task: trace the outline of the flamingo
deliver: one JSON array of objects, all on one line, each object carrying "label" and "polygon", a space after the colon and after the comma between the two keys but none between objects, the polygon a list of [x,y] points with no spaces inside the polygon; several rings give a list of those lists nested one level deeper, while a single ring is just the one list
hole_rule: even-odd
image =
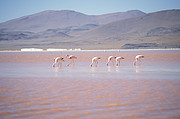
[{"label": "flamingo", "polygon": [[66,58],[71,59],[69,60],[73,60],[66,66],[68,66],[73,63],[74,65],[74,60],[78,58],[77,57],[72,55],[66,55]]},{"label": "flamingo", "polygon": [[114,66],[114,64],[113,60],[116,60],[116,57],[114,56],[109,56],[108,58],[108,62],[106,63],[107,67],[109,63],[112,62]]},{"label": "flamingo", "polygon": [[60,57],[56,57],[55,59],[54,57],[54,62],[52,66],[55,67],[56,64],[58,64],[58,66],[61,66],[61,62],[64,62],[64,58]]},{"label": "flamingo", "polygon": [[134,65],[136,65],[136,63],[138,60],[141,61],[140,59],[144,58],[144,56],[142,55],[137,55],[135,58]]},{"label": "flamingo", "polygon": [[90,64],[91,68],[94,62],[96,67],[97,67],[98,61],[102,58],[98,57],[94,57],[93,59],[92,57],[92,63]]},{"label": "flamingo", "polygon": [[120,61],[124,59],[124,57],[116,57],[116,66],[118,66],[119,65],[120,67]]}]

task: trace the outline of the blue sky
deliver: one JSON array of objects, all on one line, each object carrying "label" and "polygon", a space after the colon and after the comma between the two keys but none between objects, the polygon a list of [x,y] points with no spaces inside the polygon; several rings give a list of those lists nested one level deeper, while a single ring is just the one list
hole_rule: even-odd
[{"label": "blue sky", "polygon": [[96,15],[110,13],[116,12],[120,12],[137,9],[147,13],[153,12],[170,9],[180,9],[180,0],[0,0],[0,23],[9,20],[13,19],[32,14],[47,10],[75,10],[75,11],[90,15]]}]

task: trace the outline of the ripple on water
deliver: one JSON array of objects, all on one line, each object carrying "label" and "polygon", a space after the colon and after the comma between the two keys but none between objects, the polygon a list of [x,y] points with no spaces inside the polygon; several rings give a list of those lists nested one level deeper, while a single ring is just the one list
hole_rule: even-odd
[{"label": "ripple on water", "polygon": [[[50,61],[49,55],[48,53],[38,56],[38,58],[49,58],[38,63],[36,57],[24,57],[28,60],[22,61],[20,53],[16,58],[16,62],[12,61],[5,62],[3,58],[1,60],[0,67],[0,112],[1,118],[69,118],[113,118],[180,118],[179,101],[180,79],[179,81],[180,71],[179,54],[170,52],[166,57],[165,52],[161,55],[157,54],[162,52],[151,52],[145,53],[147,59],[144,59],[141,63],[136,66],[132,66],[133,57],[138,53],[134,51],[127,55],[124,51],[122,54],[127,57],[127,60],[122,61],[121,66],[117,67],[113,66],[107,67],[103,64],[107,63],[105,58],[111,54],[100,53],[103,59],[99,62],[98,67],[89,67],[89,62],[88,58],[91,58],[93,54],[92,52],[75,63],[75,66],[66,67],[64,63],[62,68],[52,68],[51,66],[53,61]],[[167,58],[167,56],[172,56],[176,57],[169,60],[162,58]],[[5,57],[12,57],[10,53]],[[79,54],[80,57],[86,54]],[[35,56],[39,54],[34,54],[31,56]],[[155,56],[158,59],[154,60]],[[113,54],[117,54],[114,51]]]}]

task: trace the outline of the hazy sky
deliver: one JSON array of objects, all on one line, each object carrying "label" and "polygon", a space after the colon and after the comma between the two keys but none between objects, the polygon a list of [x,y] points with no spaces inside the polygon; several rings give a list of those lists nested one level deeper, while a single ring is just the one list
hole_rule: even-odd
[{"label": "hazy sky", "polygon": [[0,23],[9,20],[36,13],[47,10],[75,10],[75,11],[90,15],[96,15],[110,13],[116,12],[120,12],[137,9],[147,13],[163,10],[172,9],[180,9],[180,0],[0,0]]}]

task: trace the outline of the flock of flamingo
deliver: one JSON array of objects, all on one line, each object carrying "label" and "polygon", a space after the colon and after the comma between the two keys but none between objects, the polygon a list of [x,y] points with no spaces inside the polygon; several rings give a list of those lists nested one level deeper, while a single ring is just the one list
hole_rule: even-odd
[{"label": "flock of flamingo", "polygon": [[[109,56],[108,59],[107,64],[106,62],[107,67],[111,61],[112,62],[114,66],[114,62],[112,61],[116,61],[116,66],[120,66],[120,61],[126,58],[122,57]],[[65,62],[64,58],[62,57],[56,57],[55,59],[54,57],[54,62],[52,66],[54,67],[57,66],[61,67],[62,64],[60,63]],[[74,60],[78,58],[77,57],[73,55],[66,55],[66,58],[72,61],[66,66],[69,66],[70,64],[74,64]],[[90,65],[92,68],[93,64],[97,67],[98,63],[98,61],[102,58],[98,57],[95,57],[91,59],[93,60],[92,61]],[[136,64],[136,62],[139,61],[141,61],[139,60],[145,57],[142,55],[137,55],[135,58],[134,62],[133,63],[135,66]]]}]

